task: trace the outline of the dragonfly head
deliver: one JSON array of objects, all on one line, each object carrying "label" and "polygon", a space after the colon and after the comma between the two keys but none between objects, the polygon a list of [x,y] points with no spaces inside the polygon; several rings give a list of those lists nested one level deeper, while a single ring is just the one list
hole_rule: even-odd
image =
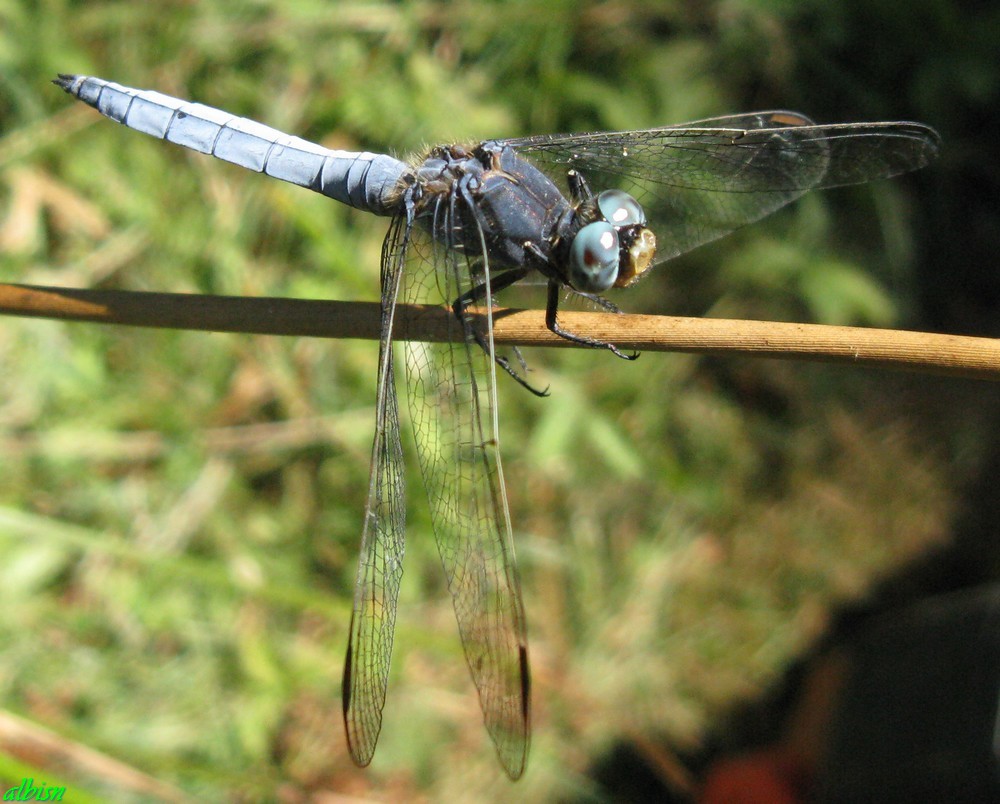
[{"label": "dragonfly head", "polygon": [[612,287],[629,287],[650,268],[655,254],[655,234],[645,226],[646,221],[643,209],[633,197],[621,190],[606,190],[581,204],[576,211],[577,219],[583,223],[573,238],[569,251],[568,281],[574,289],[589,293],[600,293]]}]

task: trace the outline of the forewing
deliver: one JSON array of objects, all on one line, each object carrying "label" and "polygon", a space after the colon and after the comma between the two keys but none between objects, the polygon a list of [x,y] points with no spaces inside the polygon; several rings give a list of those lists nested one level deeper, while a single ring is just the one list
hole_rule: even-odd
[{"label": "forewing", "polygon": [[[458,342],[438,343],[406,342],[406,367],[411,416],[424,483],[429,499],[435,535],[457,618],[468,666],[478,691],[485,722],[506,772],[515,779],[521,776],[526,761],[529,739],[529,678],[524,611],[516,565],[499,452],[494,363],[473,339],[468,325],[452,318]],[[456,219],[447,197],[426,218],[427,226],[417,226],[403,277],[402,298],[410,303],[450,304],[484,277],[472,267],[480,262],[461,248],[452,248]]]},{"label": "forewing", "polygon": [[564,186],[567,171],[574,168],[586,178],[594,192],[616,187],[631,193],[643,206],[657,240],[657,262],[669,259],[770,214],[809,190],[854,184],[892,176],[924,166],[938,153],[938,134],[924,125],[906,122],[818,125],[796,112],[775,111],[716,118],[673,127],[624,132],[542,136],[506,141]]},{"label": "forewing", "polygon": [[383,247],[381,340],[377,386],[376,425],[355,595],[342,689],[345,726],[349,748],[354,761],[361,766],[369,764],[375,750],[385,701],[404,548],[405,506],[403,463],[399,431],[398,406],[394,377],[391,335],[400,276],[406,254],[409,226],[404,215],[393,219]]}]

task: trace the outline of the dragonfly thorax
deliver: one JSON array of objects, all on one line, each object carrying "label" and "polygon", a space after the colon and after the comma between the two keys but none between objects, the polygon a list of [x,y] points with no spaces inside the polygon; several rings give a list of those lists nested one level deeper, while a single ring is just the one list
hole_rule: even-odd
[{"label": "dragonfly thorax", "polygon": [[572,208],[559,189],[547,176],[501,143],[486,141],[473,149],[457,146],[435,148],[415,172],[419,193],[418,217],[432,228],[435,238],[470,257],[479,256],[490,272],[531,266],[544,271],[561,223],[571,214]]}]

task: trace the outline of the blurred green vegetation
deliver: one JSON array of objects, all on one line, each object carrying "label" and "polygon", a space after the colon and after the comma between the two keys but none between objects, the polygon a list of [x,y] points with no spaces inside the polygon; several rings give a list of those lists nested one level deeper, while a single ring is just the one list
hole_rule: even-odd
[{"label": "blurred green vegetation", "polygon": [[[377,345],[173,332],[0,319],[0,646],[0,706],[191,796],[206,799],[303,801],[322,792],[436,800],[504,800],[512,791],[495,762],[464,662],[410,449],[407,565],[383,735],[371,769],[353,768],[341,733],[339,685],[368,474]],[[363,300],[377,299],[379,249],[386,223],[307,193],[112,125],[47,83],[58,71],[91,74],[216,105],[335,147],[417,154],[432,143],[555,131],[646,127],[757,107],[792,106],[823,119],[795,75],[815,67],[804,28],[840,14],[826,4],[769,2],[658,3],[473,3],[87,2],[2,0],[0,9],[0,280],[53,285]],[[534,684],[534,736],[528,772],[515,791],[531,801],[590,794],[587,765],[622,734],[661,734],[689,748],[718,711],[767,683],[821,628],[830,602],[860,594],[874,576],[942,536],[958,477],[938,448],[897,413],[897,380],[835,368],[650,354],[634,365],[592,351],[552,350],[527,356],[552,398],[537,400],[509,381],[500,388],[503,456],[528,613]],[[632,311],[889,325],[912,310],[913,209],[924,202],[906,181],[809,197],[775,218],[662,267],[653,281],[615,301]],[[58,771],[68,788],[123,801],[167,796],[110,774]],[[917,116],[926,83],[900,85],[887,109],[858,89],[860,117]],[[528,289],[502,301],[542,306],[541,292]],[[40,780],[57,771],[41,762],[32,772]]]}]

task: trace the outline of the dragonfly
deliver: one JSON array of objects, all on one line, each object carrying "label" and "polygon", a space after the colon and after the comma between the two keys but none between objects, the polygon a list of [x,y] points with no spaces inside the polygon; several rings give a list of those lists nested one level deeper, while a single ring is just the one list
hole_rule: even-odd
[{"label": "dragonfly", "polygon": [[381,327],[372,458],[342,690],[346,738],[353,761],[365,767],[373,758],[385,704],[404,549],[405,513],[403,464],[393,338],[397,304],[430,304],[450,308],[448,342],[430,344],[407,338],[403,362],[413,431],[435,537],[457,620],[464,652],[489,733],[505,772],[514,780],[523,775],[529,750],[531,709],[526,622],[499,449],[497,375],[507,375],[539,396],[547,394],[527,381],[527,365],[517,349],[501,353],[494,344],[492,318],[497,293],[525,279],[546,283],[546,327],[571,342],[635,359],[614,344],[562,329],[557,312],[565,296],[580,296],[613,313],[619,310],[603,293],[632,286],[658,264],[769,215],[810,190],[862,183],[919,169],[936,157],[940,139],[931,127],[910,121],[819,125],[796,111],[764,111],[643,130],[536,136],[437,146],[410,162],[385,154],[334,150],[211,107],[91,77],[61,74],[54,83],[106,116],[133,129],[320,193],[352,207],[390,218],[380,263]]}]

